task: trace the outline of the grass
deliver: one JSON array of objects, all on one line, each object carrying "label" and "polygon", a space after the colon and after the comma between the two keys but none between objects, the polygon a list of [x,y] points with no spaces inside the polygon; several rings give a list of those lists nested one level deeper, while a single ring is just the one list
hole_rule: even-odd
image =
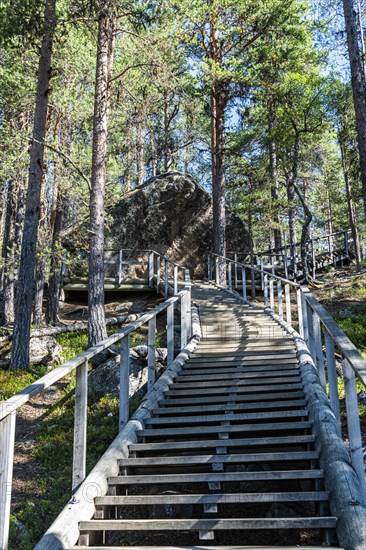
[{"label": "grass", "polygon": [[[27,483],[26,490],[21,496],[17,495],[17,499],[12,511],[9,550],[31,550],[45,531],[67,503],[71,496],[72,461],[74,410],[74,390],[75,386],[74,375],[70,375],[67,379],[68,384],[59,391],[56,404],[53,405],[43,420],[37,422],[34,447],[31,453],[31,460],[36,463],[35,471]],[[98,398],[92,394],[89,398],[88,413],[87,451],[87,473],[91,470],[118,433],[118,423],[119,405],[118,398],[107,396]],[[29,372],[14,372],[0,369],[0,399],[7,399],[46,373],[46,365],[33,366]],[[87,349],[87,332],[59,334],[56,339],[63,349],[62,360],[66,361]],[[147,334],[143,331],[136,331],[131,336],[131,347],[147,342]],[[159,330],[157,334],[157,347],[164,347],[166,338],[166,330]],[[134,412],[140,403],[140,398],[130,399],[130,415]],[[116,331],[118,327],[113,327],[107,331],[110,335]]]},{"label": "grass", "polygon": [[45,375],[47,371],[47,367],[44,365],[32,365],[29,371],[10,371],[7,369],[0,369],[0,400],[4,400],[9,398],[19,392],[39,378]]},{"label": "grass", "polygon": [[[37,463],[36,471],[27,485],[27,494],[17,499],[11,520],[10,550],[31,550],[71,497],[72,453],[74,414],[74,379],[60,392],[57,404],[53,406],[44,420],[37,423],[36,441],[30,457]],[[88,408],[87,455],[87,473],[91,470],[118,433],[118,399],[107,396],[98,399],[91,395]],[[20,530],[18,521],[24,526]]]}]

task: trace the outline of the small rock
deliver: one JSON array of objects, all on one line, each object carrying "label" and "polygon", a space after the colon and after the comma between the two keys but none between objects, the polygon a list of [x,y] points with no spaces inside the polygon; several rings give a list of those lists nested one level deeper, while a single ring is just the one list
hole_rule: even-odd
[{"label": "small rock", "polygon": [[342,318],[348,318],[356,321],[357,317],[350,309],[343,309],[339,311],[338,316]]},{"label": "small rock", "polygon": [[15,519],[14,524],[17,534],[18,538],[23,541],[27,540],[29,536],[29,534],[28,530],[24,524],[20,521],[17,519]]},{"label": "small rock", "polygon": [[53,336],[46,336],[41,338],[30,338],[30,363],[44,363],[55,362],[60,363],[61,361],[62,349]]}]

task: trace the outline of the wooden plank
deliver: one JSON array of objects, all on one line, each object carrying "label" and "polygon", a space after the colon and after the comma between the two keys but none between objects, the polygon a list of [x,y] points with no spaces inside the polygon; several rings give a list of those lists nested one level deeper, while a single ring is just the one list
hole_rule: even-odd
[{"label": "wooden plank", "polygon": [[[229,546],[202,546],[201,544],[198,546],[158,546],[159,550],[324,550],[324,546],[305,546],[301,545],[295,546],[246,546],[241,545]],[[103,546],[93,546],[93,550],[152,550],[152,546],[134,546],[129,548],[125,546],[124,547],[103,545]],[[344,550],[343,548],[326,546],[326,550]],[[77,550],[81,547],[77,546],[65,550]]]},{"label": "wooden plank", "polygon": [[84,479],[86,474],[87,432],[87,409],[88,387],[88,362],[87,360],[76,368],[76,374],[75,400],[74,423],[73,450],[72,488],[74,491]]},{"label": "wooden plank", "polygon": [[295,445],[305,445],[313,443],[316,438],[312,435],[302,435],[298,436],[278,436],[270,437],[266,436],[258,438],[248,438],[224,440],[220,439],[193,441],[181,441],[142,443],[131,444],[129,448],[131,452],[158,451],[201,449],[207,449],[225,447],[231,448],[235,447],[239,448],[243,447],[270,446],[276,445],[280,446]]},{"label": "wooden plank", "polygon": [[[204,426],[204,434],[213,433],[237,433],[275,431],[280,431],[287,430],[291,431],[296,430],[311,429],[311,423],[306,421],[294,421],[290,422],[263,423],[225,426]],[[185,428],[183,427],[154,429],[144,429],[139,431],[138,434],[141,437],[158,437],[179,436],[202,435],[203,430],[202,426],[198,427],[192,427]]]},{"label": "wooden plank", "polygon": [[283,402],[279,401],[269,402],[247,403],[216,404],[195,406],[175,407],[166,407],[162,406],[153,410],[153,415],[176,415],[183,414],[206,413],[204,414],[212,413],[214,414],[221,411],[232,411],[230,412],[245,410],[272,409],[283,409],[289,407],[305,407],[307,403],[305,399],[298,399],[296,400],[291,400]]},{"label": "wooden plank", "polygon": [[[183,377],[193,375],[203,375],[206,377],[208,371],[212,374],[223,374],[255,372],[274,372],[278,373],[284,371],[293,370],[293,366],[284,365],[274,366],[259,366],[251,367],[239,365],[239,366],[232,365],[226,366],[218,366],[214,366],[198,367],[193,367],[183,368],[180,372],[179,376]],[[300,367],[296,367],[297,370]]]},{"label": "wooden plank", "polygon": [[296,359],[296,355],[294,351],[290,350],[286,352],[280,354],[277,352],[269,351],[266,353],[262,350],[247,352],[244,348],[241,350],[234,346],[227,347],[224,351],[219,351],[219,348],[215,348],[215,350],[205,351],[198,351],[192,354],[189,363],[194,362],[200,359],[208,359],[231,356],[229,357],[240,357],[247,360],[254,359],[261,359],[265,360],[276,359]]},{"label": "wooden plank", "polygon": [[165,530],[208,530],[243,530],[284,529],[308,529],[335,528],[337,524],[337,518],[333,517],[298,517],[296,518],[276,518],[226,519],[149,519],[143,520],[137,519],[133,520],[129,519],[123,520],[98,520],[84,521],[80,522],[80,531],[137,531],[150,530],[154,531]]},{"label": "wooden plank", "polygon": [[[204,401],[205,405],[217,403],[229,403],[262,402],[263,400],[272,401],[291,399],[300,398],[304,398],[304,392],[298,390],[282,392],[277,390],[270,393],[238,394],[239,393],[221,395],[209,397],[205,395]],[[179,406],[189,404],[202,404],[202,397],[192,397],[184,393],[183,395],[175,398],[166,398],[159,401],[162,406]],[[164,397],[169,397],[165,393]]]},{"label": "wooden plank", "polygon": [[[237,380],[258,379],[262,380],[268,378],[273,379],[274,371],[257,371],[253,372],[249,371],[228,373],[210,374],[204,374],[205,381],[226,381],[229,385],[231,381]],[[202,379],[200,375],[183,373],[177,376],[174,381],[174,385],[178,384],[179,387],[187,382],[192,382],[194,383]],[[289,369],[285,371],[281,370],[276,373],[276,378],[287,377],[299,377],[299,369]]]},{"label": "wooden plank", "polygon": [[323,491],[315,492],[254,493],[236,493],[214,494],[196,494],[150,495],[112,496],[96,497],[95,502],[96,506],[130,506],[168,504],[175,504],[179,505],[186,504],[203,504],[258,503],[298,502],[320,502],[327,501],[328,497],[328,492]]},{"label": "wooden plank", "polygon": [[[235,391],[238,393],[250,393],[267,392],[272,393],[273,391],[292,390],[302,390],[302,383],[281,383],[269,383],[261,385],[246,385],[227,387],[204,388],[200,389],[190,389],[189,395],[204,395],[202,396],[217,394],[230,394]],[[187,390],[181,389],[171,389],[165,392],[165,396],[169,396],[174,397],[179,396],[183,396],[187,397]]]},{"label": "wooden plank", "polygon": [[276,371],[282,368],[298,368],[298,361],[286,362],[279,361],[277,365],[276,362],[264,361],[248,362],[239,360],[215,361],[210,361],[209,359],[204,362],[198,363],[191,363],[187,364],[186,370],[207,369],[223,368],[226,367],[227,369],[235,367],[242,367],[242,368],[253,372],[257,371],[256,367],[259,367],[258,371],[265,369]]},{"label": "wooden plank", "polygon": [[169,388],[178,391],[189,390],[194,389],[201,390],[210,389],[219,390],[222,388],[238,388],[256,386],[261,383],[271,385],[282,383],[284,384],[297,383],[301,383],[301,378],[298,372],[292,376],[285,375],[282,377],[274,377],[272,373],[268,376],[256,376],[253,378],[235,378],[231,380],[224,380],[205,381],[187,382],[178,380],[168,386]]},{"label": "wooden plank", "polygon": [[237,414],[228,412],[221,415],[206,415],[190,416],[185,418],[177,417],[159,417],[146,419],[145,424],[147,426],[176,425],[179,424],[201,424],[203,431],[206,427],[205,424],[209,423],[232,422],[246,421],[259,420],[307,417],[308,413],[306,409],[301,409],[299,410],[273,411],[258,412]]},{"label": "wooden plank", "polygon": [[0,421],[0,527],[0,549],[8,549],[9,530],[11,506],[11,492],[13,472],[14,448],[15,435],[16,417],[16,411],[8,409],[9,413],[5,418]]},{"label": "wooden plank", "polygon": [[209,465],[216,464],[246,463],[259,462],[298,461],[315,460],[319,458],[319,451],[313,451],[293,452],[287,451],[285,452],[252,453],[223,455],[206,455],[184,456],[155,457],[139,458],[129,458],[117,460],[120,467],[147,467],[167,465],[167,466],[180,465],[209,464]]}]

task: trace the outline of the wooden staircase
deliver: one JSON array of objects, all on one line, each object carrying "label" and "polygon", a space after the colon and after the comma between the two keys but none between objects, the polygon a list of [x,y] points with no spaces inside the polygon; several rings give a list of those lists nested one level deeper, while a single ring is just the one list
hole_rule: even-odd
[{"label": "wooden staircase", "polygon": [[335,532],[337,518],[330,516],[327,493],[323,485],[323,472],[319,467],[298,364],[292,339],[261,309],[241,304],[208,284],[193,286],[193,300],[199,307],[203,338],[139,434],[139,442],[130,446],[130,457],[119,461],[119,476],[109,478],[109,491],[107,495],[95,499],[95,518],[80,523],[79,545],[97,548],[123,548],[146,550],[153,547],[168,550],[188,549],[235,550],[254,548],[317,548],[323,545],[338,547]]}]

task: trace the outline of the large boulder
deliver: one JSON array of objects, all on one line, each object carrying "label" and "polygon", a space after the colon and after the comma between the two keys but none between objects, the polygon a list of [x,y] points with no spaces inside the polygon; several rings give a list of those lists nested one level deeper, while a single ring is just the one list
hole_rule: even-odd
[{"label": "large boulder", "polygon": [[[151,178],[142,185],[127,193],[118,204],[109,211],[109,226],[106,232],[106,248],[115,249],[153,249],[172,258],[190,269],[194,277],[202,277],[206,272],[208,252],[212,250],[212,200],[210,194],[194,181],[191,177],[178,172],[171,172]],[[249,238],[244,224],[238,216],[228,210],[226,232],[227,250],[245,253],[249,251]]]}]

